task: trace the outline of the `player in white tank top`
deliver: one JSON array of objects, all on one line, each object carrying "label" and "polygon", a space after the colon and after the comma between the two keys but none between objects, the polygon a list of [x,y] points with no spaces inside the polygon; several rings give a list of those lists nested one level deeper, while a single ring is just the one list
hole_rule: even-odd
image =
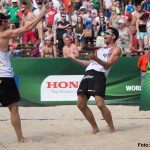
[{"label": "player in white tank top", "polygon": [[19,115],[17,102],[21,99],[20,98],[19,92],[14,79],[14,74],[13,70],[11,66],[10,58],[10,54],[8,50],[9,42],[9,40],[17,37],[24,33],[29,31],[33,29],[40,21],[43,16],[47,13],[47,11],[46,7],[43,6],[43,7],[39,15],[33,20],[28,24],[27,24],[24,26],[17,29],[11,30],[13,29],[9,29],[9,24],[10,26],[9,20],[8,22],[9,17],[2,13],[0,13],[0,57],[0,102],[4,107],[8,107],[10,112],[11,120],[13,127],[14,127],[18,142],[21,143],[23,143],[27,141],[23,136],[21,126],[20,116]]},{"label": "player in white tank top", "polygon": [[90,60],[83,60],[77,59],[74,55],[70,55],[67,57],[69,57],[74,61],[82,65],[87,66],[84,77],[83,78],[80,83],[77,93],[78,97],[78,101],[77,103],[78,107],[90,124],[91,125],[93,134],[95,134],[100,131],[92,113],[92,112],[89,107],[88,109],[87,102],[90,96],[94,96],[97,105],[109,127],[111,133],[115,131],[111,114],[109,110],[106,106],[104,101],[106,84],[106,78],[112,65],[118,61],[121,55],[121,48],[117,47],[116,48],[115,42],[118,38],[119,35],[118,30],[112,27],[108,27],[108,28],[104,35],[104,41],[106,45],[106,47],[104,48],[100,48],[96,53],[92,53],[86,56]]}]

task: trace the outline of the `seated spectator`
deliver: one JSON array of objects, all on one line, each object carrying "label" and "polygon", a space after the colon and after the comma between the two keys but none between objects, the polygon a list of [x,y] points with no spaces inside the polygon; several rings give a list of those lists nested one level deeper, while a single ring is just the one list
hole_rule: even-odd
[{"label": "seated spectator", "polygon": [[53,46],[51,37],[46,37],[45,40],[44,44],[42,45],[41,52],[41,58],[47,57],[45,58],[49,57],[50,58],[55,57],[56,59],[57,55],[57,52],[55,47]]},{"label": "seated spectator", "polygon": [[127,28],[125,22],[123,19],[119,19],[118,21],[118,25],[119,37],[117,43],[118,41],[118,46],[121,47],[122,51],[122,54],[128,57],[132,56],[131,55],[131,44],[130,44],[132,40],[132,35],[129,29],[128,30],[128,26]]},{"label": "seated spectator", "polygon": [[51,24],[47,24],[46,28],[47,30],[45,33],[45,37],[51,37],[53,44],[56,45],[56,33],[55,29],[52,29],[52,25]]},{"label": "seated spectator", "polygon": [[66,37],[64,38],[65,46],[63,48],[63,57],[68,57],[68,55],[74,55],[74,57],[80,56],[79,55],[79,53],[75,44],[72,43],[71,45],[71,41],[69,40],[72,40],[68,37]]},{"label": "seated spectator", "polygon": [[137,20],[136,25],[137,33],[137,37],[139,44],[139,51],[143,51],[144,46],[148,45],[148,34],[146,25],[149,17],[150,16],[146,13],[144,14],[138,19]]},{"label": "seated spectator", "polygon": [[70,39],[71,44],[74,43],[75,45],[75,32],[74,34],[73,29],[71,25],[68,25],[66,29],[67,32],[63,34],[63,39],[64,41],[65,37],[69,37]]},{"label": "seated spectator", "polygon": [[17,14],[17,13],[20,9],[19,4],[18,6],[18,1],[16,0],[12,0],[12,7],[8,7],[7,11],[6,9],[6,14],[9,14],[11,17],[11,19],[10,19],[13,24],[15,24],[15,28],[19,28],[20,24],[19,22],[20,20],[16,14]]}]

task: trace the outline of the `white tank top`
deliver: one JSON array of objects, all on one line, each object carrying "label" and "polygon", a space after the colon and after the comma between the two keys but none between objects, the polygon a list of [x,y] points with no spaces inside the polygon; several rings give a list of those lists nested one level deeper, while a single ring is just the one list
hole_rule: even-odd
[{"label": "white tank top", "polygon": [[[86,71],[90,70],[94,70],[99,72],[103,72],[107,78],[109,72],[111,68],[107,69],[106,69],[101,65],[97,63],[97,62],[93,60],[88,66],[86,69]],[[108,62],[109,57],[108,59],[109,50],[110,52],[111,48],[110,48],[100,48],[97,52],[97,57],[102,60]]]},{"label": "white tank top", "polygon": [[12,69],[10,61],[10,52],[4,52],[0,51],[0,77],[13,77],[14,75],[13,69]]}]

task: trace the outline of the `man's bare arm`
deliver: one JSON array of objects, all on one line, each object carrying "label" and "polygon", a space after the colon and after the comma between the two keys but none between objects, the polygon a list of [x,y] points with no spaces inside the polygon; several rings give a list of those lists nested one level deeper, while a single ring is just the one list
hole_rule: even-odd
[{"label": "man's bare arm", "polygon": [[19,28],[14,30],[6,30],[5,33],[2,38],[6,38],[10,39],[11,38],[15,38],[24,33],[25,32],[29,31],[34,28],[41,19],[43,15],[45,15],[47,11],[45,7],[44,7],[38,16],[32,21],[25,24],[25,26]]}]

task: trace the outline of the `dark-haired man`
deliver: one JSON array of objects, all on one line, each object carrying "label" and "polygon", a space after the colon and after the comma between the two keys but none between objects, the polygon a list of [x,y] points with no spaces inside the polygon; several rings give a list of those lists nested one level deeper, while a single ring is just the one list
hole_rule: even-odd
[{"label": "dark-haired man", "polygon": [[77,107],[78,105],[78,107],[85,117],[89,122],[92,127],[93,131],[92,130],[93,134],[95,134],[100,131],[95,120],[92,112],[87,105],[87,102],[91,95],[92,96],[94,97],[97,105],[101,112],[103,117],[107,123],[110,129],[111,133],[115,131],[111,114],[109,110],[106,106],[104,102],[106,85],[106,79],[111,68],[113,64],[117,62],[119,59],[121,55],[121,50],[120,48],[115,46],[115,42],[118,38],[119,34],[117,29],[110,27],[104,32],[104,41],[106,45],[107,46],[99,49],[94,53],[87,55],[88,60],[82,60],[78,59],[73,55],[68,55],[72,60],[82,65],[87,66],[84,77],[83,77],[78,89],[77,93],[78,97]]},{"label": "dark-haired man", "polygon": [[1,102],[2,106],[10,108],[9,109],[11,118],[11,122],[15,130],[17,136],[18,142],[22,143],[26,141],[22,133],[20,117],[19,115],[17,102],[21,99],[20,98],[19,92],[16,86],[16,84],[14,78],[14,74],[13,70],[11,66],[10,57],[10,53],[8,50],[9,40],[17,37],[25,32],[29,31],[30,30],[36,26],[37,24],[46,13],[47,11],[45,7],[43,7],[43,8],[38,16],[33,20],[28,23],[24,26],[17,29],[8,29],[10,24],[9,23],[8,16],[6,16],[2,13],[0,13],[0,57],[0,104]]}]

